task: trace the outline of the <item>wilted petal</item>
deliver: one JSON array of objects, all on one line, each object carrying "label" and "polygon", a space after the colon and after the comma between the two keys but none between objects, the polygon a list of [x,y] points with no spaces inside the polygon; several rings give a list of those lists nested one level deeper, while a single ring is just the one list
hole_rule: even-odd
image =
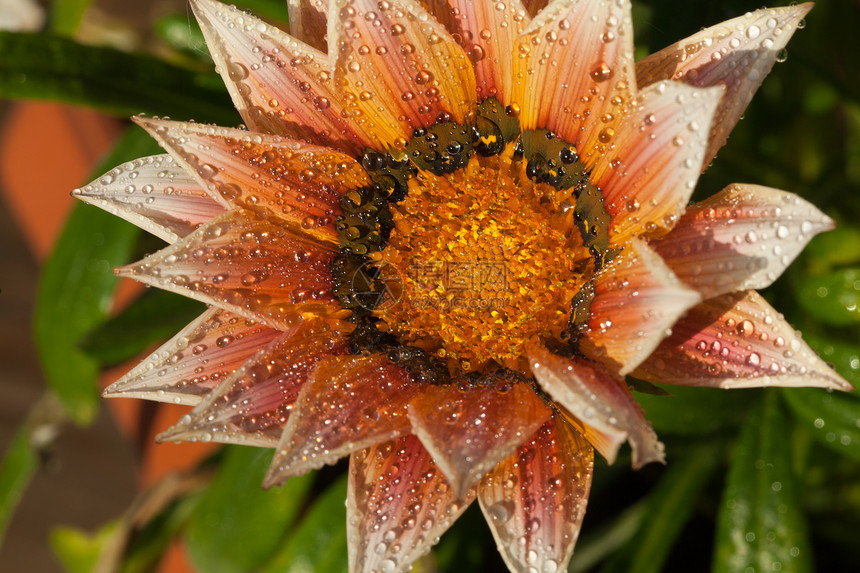
[{"label": "wilted petal", "polygon": [[554,0],[537,16],[518,38],[514,53],[514,100],[520,107],[519,119],[523,129],[548,128],[566,141],[575,145],[584,163],[590,168],[607,147],[606,130],[614,129],[623,116],[622,112],[636,90],[633,63],[633,33],[629,0],[606,1]]},{"label": "wilted petal", "polygon": [[753,95],[773,66],[780,51],[784,48],[796,29],[799,21],[810,11],[814,3],[809,2],[800,5],[775,8],[764,8],[706,29],[645,58],[636,64],[636,75],[641,87],[666,79],[678,80],[693,86],[706,87],[720,85],[726,86],[726,94],[720,103],[711,126],[707,149],[702,168],[709,164],[742,115]]},{"label": "wilted petal", "polygon": [[474,68],[477,90],[478,101],[491,97],[496,97],[505,105],[512,103],[513,89],[512,55],[517,37],[530,20],[520,0],[507,0],[503,2],[491,2],[476,0],[448,0],[444,10],[439,10],[445,18],[439,18],[461,43]]},{"label": "wilted petal", "polygon": [[124,376],[106,388],[103,395],[110,397],[130,397],[191,405],[197,405],[204,395],[220,384],[259,349],[266,346],[279,335],[278,331],[264,326],[259,323],[217,308],[210,308]]},{"label": "wilted petal", "polygon": [[413,562],[428,551],[463,512],[474,499],[474,491],[470,491],[460,499],[456,499],[444,476],[416,436],[410,435],[351,454],[347,503],[347,531],[349,550],[349,571],[356,573],[391,573],[407,571]]},{"label": "wilted petal", "polygon": [[531,369],[541,387],[559,404],[569,411],[584,426],[583,433],[609,463],[614,463],[619,446],[626,440],[631,444],[633,468],[638,468],[652,461],[664,462],[664,448],[621,378],[616,379],[598,365],[579,358],[566,358],[553,354],[541,345],[531,343],[527,349]]},{"label": "wilted petal", "polygon": [[198,440],[270,447],[276,446],[301,388],[315,364],[325,357],[343,353],[348,345],[342,333],[323,320],[308,321],[284,333],[253,356],[177,424],[159,436],[159,441],[177,441]]},{"label": "wilted petal", "polygon": [[445,114],[461,124],[474,111],[476,92],[474,75],[470,60],[445,29],[415,0],[333,0],[330,8],[329,37],[336,81],[349,104],[348,110],[360,117],[371,117],[387,132],[384,140],[390,145],[408,140],[414,128],[431,126]]},{"label": "wilted petal", "polygon": [[243,11],[211,0],[193,0],[191,4],[218,69],[242,118],[252,131],[282,135],[350,151],[358,155],[366,146],[381,148],[381,141],[373,125],[362,117],[360,122],[348,119],[339,94],[333,87],[328,59],[326,55]]},{"label": "wilted petal", "polygon": [[555,418],[546,422],[536,435],[500,464],[482,480],[477,489],[480,505],[506,563],[511,571],[526,573],[532,571],[566,571],[577,539],[585,512],[593,471],[593,449],[580,434],[561,420]]},{"label": "wilted petal", "polygon": [[630,242],[623,252],[595,277],[594,296],[589,308],[589,318],[580,343],[582,350],[591,358],[618,367],[620,375],[628,374],[647,357],[668,334],[673,324],[686,311],[701,300],[701,296],[695,291],[683,285],[662,260],[647,244],[638,239]]},{"label": "wilted petal", "polygon": [[834,222],[810,203],[791,193],[754,185],[735,184],[728,187],[705,201],[687,209],[676,227],[667,235],[651,243],[656,252],[661,256],[683,282],[699,291],[705,299],[736,290],[759,289],[769,286],[795,258],[814,235],[834,227]]},{"label": "wilted petal", "polygon": [[334,244],[338,242],[334,218],[340,211],[340,199],[348,192],[371,184],[366,172],[353,158],[333,150],[267,135],[251,134],[246,131],[173,121],[137,118],[137,122],[149,132],[215,196],[228,206],[238,206],[253,210],[263,208],[308,234]]},{"label": "wilted petal", "polygon": [[95,205],[132,223],[169,243],[187,235],[201,225],[224,211],[224,207],[215,200],[181,167],[167,154],[138,159],[124,164],[110,171],[91,183],[73,191],[73,196],[87,203]]},{"label": "wilted petal", "polygon": [[596,165],[591,179],[603,193],[606,210],[612,217],[611,235],[616,242],[631,236],[672,229],[687,204],[700,174],[712,118],[723,91],[722,87],[701,89],[674,82],[661,82],[644,89],[639,93],[634,107],[612,136],[607,153]]},{"label": "wilted petal", "polygon": [[266,480],[267,485],[279,484],[291,477],[336,461],[341,457],[369,446],[396,438],[408,432],[407,404],[415,395],[419,387],[402,368],[391,363],[383,355],[334,357],[321,361],[313,371],[302,389],[280,443]]},{"label": "wilted petal", "polygon": [[851,386],[818,357],[802,340],[794,328],[755,291],[728,293],[706,301],[693,308],[673,327],[673,334],[662,343],[648,360],[633,373],[637,377],[662,383],[729,388],[743,388],[769,386],[800,386],[852,390]]},{"label": "wilted petal", "polygon": [[309,45],[323,53],[327,53],[327,22],[328,4],[327,0],[288,0],[288,9],[290,29],[290,34],[295,38]]},{"label": "wilted petal", "polygon": [[308,315],[337,313],[341,308],[332,293],[331,264],[336,254],[325,245],[295,234],[283,225],[267,220],[260,220],[245,210],[233,210],[220,216],[182,240],[136,263],[117,269],[115,273],[226,309],[282,330],[291,327]]},{"label": "wilted petal", "polygon": [[409,416],[413,433],[419,437],[447,478],[454,490],[454,495],[460,497],[486,473],[527,439],[547,420],[552,412],[527,384],[501,381],[495,384],[454,384],[428,387],[409,404]]}]

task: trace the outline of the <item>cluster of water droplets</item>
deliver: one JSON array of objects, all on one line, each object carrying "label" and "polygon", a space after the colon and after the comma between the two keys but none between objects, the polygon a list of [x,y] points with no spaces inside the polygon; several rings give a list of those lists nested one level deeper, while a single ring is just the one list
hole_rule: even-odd
[{"label": "cluster of water droplets", "polygon": [[[291,411],[304,383],[318,361],[326,357],[344,353],[346,342],[330,330],[324,321],[306,323],[278,338],[251,356],[198,405],[191,413],[163,435],[161,439],[216,441],[275,447],[278,443]],[[216,344],[228,345],[227,336],[217,338]],[[206,346],[198,343],[194,349]]]},{"label": "cluster of water droplets", "polygon": [[179,333],[108,389],[108,393],[147,397],[161,401],[195,405],[200,401],[201,397],[214,389],[239,367],[253,349],[266,344],[276,337],[277,331],[266,328],[252,321],[225,311],[210,310]]},{"label": "cluster of water droplets", "polygon": [[443,533],[465,509],[474,498],[474,492],[470,492],[464,499],[455,499],[451,489],[429,454],[413,435],[386,444],[378,445],[354,455],[350,469],[353,486],[347,503],[349,543],[356,553],[352,566],[359,570],[377,573],[392,573],[405,570],[414,561],[429,551]]},{"label": "cluster of water droplets", "polygon": [[202,189],[197,182],[168,155],[158,155],[133,160],[113,169],[91,183],[73,192],[76,197],[100,207],[113,214],[126,219],[142,227],[168,242],[173,242],[188,234],[221,212],[223,208]]}]

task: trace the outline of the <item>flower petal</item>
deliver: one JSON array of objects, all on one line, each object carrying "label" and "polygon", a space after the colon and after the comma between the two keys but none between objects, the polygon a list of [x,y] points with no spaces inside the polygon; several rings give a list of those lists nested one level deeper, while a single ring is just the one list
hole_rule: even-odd
[{"label": "flower petal", "polygon": [[706,301],[693,308],[673,327],[673,332],[633,374],[637,377],[656,382],[694,386],[706,386],[726,388],[745,388],[769,386],[806,387],[819,387],[850,391],[853,387],[838,375],[804,343],[797,332],[755,290],[726,294]]},{"label": "flower petal", "polygon": [[360,117],[371,117],[387,132],[383,140],[390,145],[408,140],[414,128],[430,126],[446,113],[462,124],[474,110],[476,93],[474,74],[470,60],[445,29],[415,0],[331,0],[329,24],[329,45],[338,51],[332,57],[336,84],[350,103],[348,109]]},{"label": "flower petal", "polygon": [[214,305],[282,330],[291,327],[308,315],[337,313],[341,309],[332,292],[331,264],[336,253],[327,246],[295,234],[279,223],[255,218],[251,212],[235,209],[220,216],[182,240],[136,263],[116,269],[115,273]]},{"label": "flower petal", "polygon": [[[577,147],[581,159],[590,169],[606,147],[606,137],[599,135],[617,124],[636,89],[633,62],[633,35],[630,0],[605,1],[553,0],[531,23],[518,38],[514,53],[514,100],[520,107],[519,121],[524,130],[546,128]],[[529,142],[524,138],[527,155]]]},{"label": "flower petal", "polygon": [[621,375],[627,375],[655,349],[681,315],[701,300],[701,296],[695,291],[683,285],[656,253],[643,241],[637,239],[630,242],[623,252],[595,277],[593,298],[590,304],[588,323],[579,342],[581,350],[591,358],[618,370]]},{"label": "flower petal", "polygon": [[234,7],[210,0],[191,0],[191,6],[198,20],[215,63],[240,114],[251,131],[281,135],[346,150],[358,156],[366,146],[381,148],[380,140],[373,125],[365,119],[353,122],[345,111],[340,95],[333,87],[327,56],[270,25]]},{"label": "flower petal", "polygon": [[267,486],[281,483],[288,478],[336,461],[341,457],[369,446],[396,438],[409,432],[407,405],[419,389],[404,369],[391,363],[382,355],[332,357],[321,361],[313,371],[302,389],[284,432],[265,482]]},{"label": "flower petal", "polygon": [[409,404],[408,412],[413,431],[421,440],[447,478],[453,489],[455,497],[460,497],[500,461],[510,454],[542,425],[552,412],[527,384],[502,381],[493,384],[488,379],[488,384],[451,384],[443,386],[429,386]]},{"label": "flower petal", "polygon": [[536,15],[548,5],[549,0],[524,0],[523,3],[526,8],[528,14],[529,14],[533,17]]},{"label": "flower petal", "polygon": [[85,202],[97,206],[130,222],[169,243],[173,243],[224,211],[224,207],[216,201],[181,167],[168,155],[157,155],[138,159],[115,168],[91,183],[73,191],[72,195]]},{"label": "flower petal", "polygon": [[460,499],[456,499],[443,474],[416,437],[408,435],[391,442],[375,446],[353,454],[350,459],[347,505],[347,531],[349,550],[349,571],[356,573],[384,572],[389,573],[407,571],[415,561],[437,543],[441,534],[449,528],[475,498],[473,489]]},{"label": "flower petal", "polygon": [[769,286],[795,258],[815,234],[834,228],[834,222],[810,203],[793,194],[761,186],[734,184],[703,202],[687,209],[677,225],[670,233],[650,244],[683,282],[699,291],[705,299],[736,290],[759,289]]},{"label": "flower petal", "polygon": [[531,369],[541,387],[559,404],[565,408],[585,426],[581,431],[609,463],[614,463],[619,446],[627,439],[632,449],[632,464],[636,469],[652,461],[664,462],[664,448],[625,385],[623,380],[615,378],[599,366],[580,358],[566,358],[553,354],[541,345],[531,343],[526,347]]},{"label": "flower petal", "polygon": [[323,358],[343,353],[348,345],[342,334],[322,320],[308,321],[284,333],[254,355],[177,424],[160,435],[158,441],[211,441],[268,447],[276,447],[293,405],[312,368]]},{"label": "flower petal", "polygon": [[591,180],[602,190],[606,210],[613,217],[610,235],[614,241],[621,241],[630,236],[642,234],[652,234],[659,228],[670,230],[685,208],[694,189],[702,166],[709,127],[723,91],[723,87],[695,88],[674,82],[662,82],[648,87],[638,94],[635,105],[613,136],[609,151],[596,165]]},{"label": "flower petal", "polygon": [[338,244],[335,216],[340,213],[340,199],[348,192],[371,184],[366,172],[353,158],[333,150],[268,135],[252,134],[241,130],[137,117],[137,122],[149,132],[215,196],[227,207],[238,206],[253,210],[264,208],[304,232],[334,244]]},{"label": "flower petal", "polygon": [[123,377],[106,388],[103,394],[107,397],[129,397],[191,405],[198,405],[204,395],[220,384],[260,348],[267,345],[278,336],[279,332],[241,316],[215,308],[210,308]]},{"label": "flower petal", "polygon": [[476,0],[448,0],[447,19],[440,19],[456,38],[461,38],[461,44],[472,62],[474,68],[477,90],[478,102],[491,97],[497,97],[504,105],[511,104],[513,95],[513,75],[511,55],[518,35],[528,24],[530,20],[520,0],[507,0],[503,2],[488,2]]},{"label": "flower petal", "polygon": [[536,435],[500,464],[482,480],[477,489],[480,505],[509,570],[525,573],[529,571],[566,571],[578,537],[590,490],[593,468],[593,449],[580,434],[561,420],[556,418],[546,422]]},{"label": "flower petal", "polygon": [[288,9],[290,29],[290,34],[295,38],[309,45],[323,53],[327,53],[327,24],[328,2],[324,0],[288,0]]},{"label": "flower petal", "polygon": [[726,86],[726,95],[720,103],[711,126],[707,149],[702,167],[707,167],[742,115],[753,95],[773,66],[779,54],[793,34],[801,20],[813,6],[812,1],[800,5],[775,8],[764,8],[706,29],[647,57],[636,64],[636,76],[641,87],[666,79],[678,80],[690,85],[704,87],[719,85]]}]

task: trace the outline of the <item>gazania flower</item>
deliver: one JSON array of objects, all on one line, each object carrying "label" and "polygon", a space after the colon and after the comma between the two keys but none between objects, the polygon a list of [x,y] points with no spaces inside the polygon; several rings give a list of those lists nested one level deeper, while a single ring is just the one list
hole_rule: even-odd
[{"label": "gazania flower", "polygon": [[511,570],[564,571],[572,554],[589,494],[594,448],[611,463],[624,441],[631,445],[633,467],[664,459],[663,447],[632,397],[624,376],[663,383],[731,388],[776,385],[850,389],[754,290],[771,284],[812,236],[833,224],[811,204],[789,193],[752,185],[732,185],[703,203],[687,206],[699,174],[716,153],[810,4],[757,11],[701,32],[634,64],[628,0],[483,1],[339,0],[293,3],[290,35],[214,0],[193,0],[192,6],[247,130],[137,117],[169,153],[120,166],[75,195],[125,216],[171,245],[117,273],[204,301],[212,308],[109,389],[106,394],[179,402],[196,407],[161,438],[211,440],[277,448],[267,485],[350,455],[348,511],[351,568],[356,571],[406,570],[476,498]]}]

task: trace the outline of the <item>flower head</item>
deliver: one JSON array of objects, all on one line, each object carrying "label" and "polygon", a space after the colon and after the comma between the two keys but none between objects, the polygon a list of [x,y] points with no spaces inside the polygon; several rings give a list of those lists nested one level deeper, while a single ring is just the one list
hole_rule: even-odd
[{"label": "flower head", "polygon": [[703,203],[687,206],[699,174],[710,163],[810,4],[758,11],[705,30],[634,64],[629,0],[505,1],[322,0],[292,2],[291,35],[214,0],[191,1],[217,65],[247,130],[136,117],[168,152],[119,167],[75,194],[130,219],[171,245],[117,273],[204,301],[212,308],[109,389],[106,394],[181,402],[196,407],[161,439],[204,439],[277,448],[268,485],[350,455],[349,527],[351,568],[357,571],[397,571],[407,569],[476,497],[511,571],[565,569],[578,535],[592,477],[593,447],[611,463],[624,441],[631,444],[633,467],[664,459],[663,447],[631,395],[624,376],[665,383],[730,388],[775,385],[850,389],[753,289],[769,286],[814,234],[833,226],[829,218],[795,195],[753,185],[732,185]]}]

